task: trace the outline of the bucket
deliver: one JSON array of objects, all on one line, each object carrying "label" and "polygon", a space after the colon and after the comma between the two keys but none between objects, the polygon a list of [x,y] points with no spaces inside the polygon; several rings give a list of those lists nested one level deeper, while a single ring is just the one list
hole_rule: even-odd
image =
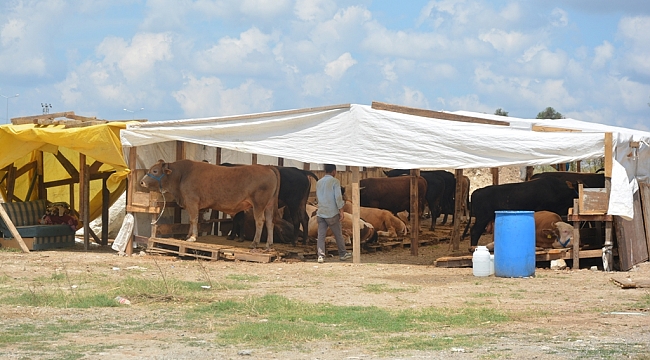
[{"label": "bucket", "polygon": [[482,277],[491,275],[490,270],[490,254],[486,246],[477,246],[474,252],[472,257],[473,273],[474,276]]},{"label": "bucket", "polygon": [[534,211],[496,211],[494,230],[494,262],[495,276],[500,277],[525,277],[534,276],[535,272],[535,228]]}]

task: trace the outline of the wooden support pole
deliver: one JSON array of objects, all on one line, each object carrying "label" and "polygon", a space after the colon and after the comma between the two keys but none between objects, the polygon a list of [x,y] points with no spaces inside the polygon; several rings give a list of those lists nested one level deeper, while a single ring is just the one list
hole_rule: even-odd
[{"label": "wooden support pole", "polygon": [[412,232],[411,235],[411,256],[418,256],[419,234],[419,212],[418,191],[419,178],[420,174],[420,169],[411,169],[410,174],[410,220]]},{"label": "wooden support pole", "polygon": [[[133,195],[135,194],[136,184],[138,179],[136,179],[137,157],[137,147],[131,147],[129,150],[128,164],[130,171],[127,178],[127,207],[132,204]],[[125,251],[128,257],[132,255],[133,245],[133,241],[134,233],[128,239]]]},{"label": "wooden support pole", "polygon": [[21,236],[18,232],[6,211],[2,205],[0,205],[0,215],[9,230],[20,246],[24,253],[28,253],[30,252],[24,241]]},{"label": "wooden support pole", "polygon": [[106,246],[108,245],[108,235],[109,213],[110,191],[108,190],[107,183],[107,177],[102,178],[102,224],[101,241],[101,245]]},{"label": "wooden support pole", "polygon": [[[576,219],[573,223],[573,233],[572,246],[573,268],[575,270],[579,270],[579,257],[580,229],[580,221]],[[574,199],[573,214],[579,215],[579,199]]]},{"label": "wooden support pole", "polygon": [[352,212],[353,222],[353,263],[358,264],[361,262],[360,255],[361,254],[360,247],[360,228],[359,224],[360,220],[360,198],[359,175],[359,167],[353,166],[351,170],[352,196],[353,214]]},{"label": "wooden support pole", "polygon": [[490,168],[492,176],[492,185],[498,185],[499,183],[499,168],[497,167],[492,167],[494,168]]},{"label": "wooden support pole", "polygon": [[[455,196],[455,205],[453,218],[452,241],[452,251],[459,251],[460,238],[461,234],[460,229],[460,219],[462,215],[462,204],[464,200],[463,195],[463,169],[456,169],[455,172],[456,183]],[[434,221],[436,219],[431,219]]]},{"label": "wooden support pole", "polygon": [[89,187],[90,183],[89,176],[89,170],[86,161],[86,155],[80,153],[79,160],[79,186],[80,214],[82,218],[84,232],[84,250],[89,250],[90,235],[89,216],[90,211],[89,206]]},{"label": "wooden support pole", "polygon": [[[605,133],[605,147],[604,151],[605,157],[605,187],[609,198],[611,187],[611,175],[613,163],[613,133]],[[602,258],[604,267],[604,271],[613,271],[613,252],[612,229],[612,221],[606,221],[605,240],[602,252]]]}]

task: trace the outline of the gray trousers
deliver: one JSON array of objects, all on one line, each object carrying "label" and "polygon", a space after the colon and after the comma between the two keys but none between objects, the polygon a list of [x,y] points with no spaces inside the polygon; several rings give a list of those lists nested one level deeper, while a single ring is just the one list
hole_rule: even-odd
[{"label": "gray trousers", "polygon": [[318,256],[326,257],[325,246],[325,239],[328,228],[329,227],[334,235],[338,248],[339,256],[344,256],[347,252],[345,246],[345,242],[342,235],[342,230],[339,215],[337,215],[331,218],[324,218],[317,216],[318,230],[317,246],[317,250]]}]

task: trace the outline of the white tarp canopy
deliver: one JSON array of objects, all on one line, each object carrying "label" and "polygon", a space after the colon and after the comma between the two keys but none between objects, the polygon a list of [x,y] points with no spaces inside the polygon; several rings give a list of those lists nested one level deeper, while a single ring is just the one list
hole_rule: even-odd
[{"label": "white tarp canopy", "polygon": [[[366,105],[353,104],[344,106],[276,112],[205,119],[192,119],[130,124],[121,133],[122,144],[127,147],[148,145],[171,141],[179,141],[318,164],[331,163],[338,165],[416,169],[464,169],[490,167],[546,165],[604,157],[604,132],[535,132],[513,126],[499,126],[449,121],[374,109]],[[632,188],[628,186],[619,189],[616,184],[629,183],[624,169],[615,162],[612,177],[612,187],[610,203],[610,214],[632,218]],[[614,146],[616,149],[618,137],[614,134]]]}]

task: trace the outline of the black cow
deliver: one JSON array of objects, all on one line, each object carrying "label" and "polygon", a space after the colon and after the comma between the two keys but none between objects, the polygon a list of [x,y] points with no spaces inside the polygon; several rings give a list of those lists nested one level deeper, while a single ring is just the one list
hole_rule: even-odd
[{"label": "black cow", "polygon": [[[436,220],[443,212],[446,220],[448,212],[453,214],[454,205],[455,185],[455,176],[447,171],[439,170],[433,171],[420,171],[420,176],[424,178],[427,182],[426,199],[431,215],[431,223],[430,230],[435,231]],[[384,171],[384,174],[389,177],[401,176],[410,174],[410,170],[402,169],[395,169],[388,171]]]},{"label": "black cow", "polygon": [[554,177],[542,177],[526,182],[488,186],[474,191],[471,197],[471,213],[475,218],[475,222],[471,229],[471,246],[476,246],[487,225],[495,219],[495,211],[502,210],[525,211],[540,211],[544,210],[554,212],[561,215],[567,213],[569,208],[573,206],[573,199],[579,197],[574,184],[560,180]]},{"label": "black cow", "polygon": [[[410,212],[410,179],[407,177],[394,177],[390,178],[367,178],[359,181],[360,191],[360,206],[371,207],[388,210],[395,214],[405,210]],[[427,184],[426,180],[421,175],[418,179],[418,215],[421,216],[424,209]]]},{"label": "black cow", "polygon": [[[245,240],[252,240],[255,233],[255,223],[252,211],[249,209],[247,210],[238,212],[233,218],[233,227],[227,238],[231,240],[238,238],[239,243]],[[282,218],[274,219],[274,231],[273,238],[275,243],[292,243],[295,239],[294,227],[293,227],[292,223]],[[267,238],[267,232],[266,228],[263,228],[260,240],[265,242]]]},{"label": "black cow", "polygon": [[311,177],[318,182],[318,178],[313,172],[292,167],[278,167],[280,174],[281,181],[278,198],[280,207],[285,206],[285,209],[283,218],[291,222],[294,228],[294,237],[292,243],[294,247],[301,227],[302,225],[302,243],[306,245],[308,230],[309,217],[306,212],[306,206],[311,189],[311,183],[309,177]]},{"label": "black cow", "polygon": [[554,177],[563,181],[568,181],[572,183],[572,184],[581,183],[583,184],[585,188],[605,188],[605,178],[603,173],[587,173],[577,172],[555,171],[551,171],[549,172],[545,172],[532,175],[531,180],[540,178],[545,177]]}]

